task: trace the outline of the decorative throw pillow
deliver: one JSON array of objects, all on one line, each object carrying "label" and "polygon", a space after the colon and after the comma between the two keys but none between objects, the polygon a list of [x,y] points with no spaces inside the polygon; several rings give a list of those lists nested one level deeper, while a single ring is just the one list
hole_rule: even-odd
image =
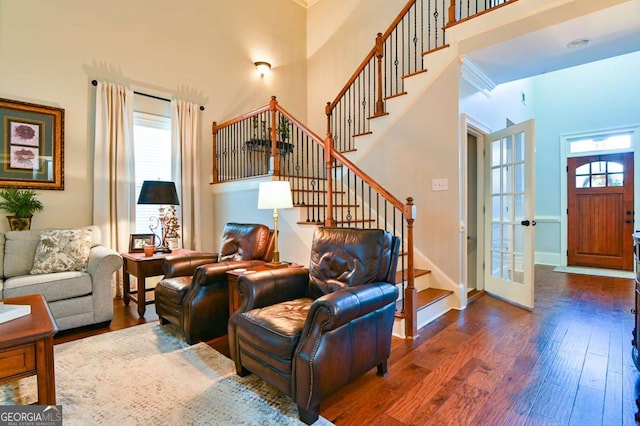
[{"label": "decorative throw pillow", "polygon": [[63,229],[43,231],[40,236],[40,241],[36,250],[34,261],[34,265],[30,273],[35,274],[49,273],[69,271],[86,271],[89,256],[92,243],[92,233],[91,228],[80,228],[78,229]]}]

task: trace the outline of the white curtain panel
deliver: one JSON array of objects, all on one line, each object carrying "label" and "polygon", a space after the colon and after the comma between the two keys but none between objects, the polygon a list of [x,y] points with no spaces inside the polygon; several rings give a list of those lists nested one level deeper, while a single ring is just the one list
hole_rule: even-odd
[{"label": "white curtain panel", "polygon": [[171,100],[172,115],[172,145],[176,151],[172,157],[174,161],[174,180],[179,183],[178,188],[180,204],[180,216],[182,220],[182,247],[195,250],[201,250],[201,239],[197,228],[200,221],[200,186],[198,134],[199,124],[199,105],[181,100]]},{"label": "white curtain panel", "polygon": [[[101,229],[103,244],[121,253],[128,252],[128,247],[131,228],[135,215],[134,159],[133,140],[133,91],[117,84],[106,82],[98,82],[96,92],[95,120],[94,172],[93,223]],[[121,281],[119,277],[115,290],[116,297],[122,296]]]}]

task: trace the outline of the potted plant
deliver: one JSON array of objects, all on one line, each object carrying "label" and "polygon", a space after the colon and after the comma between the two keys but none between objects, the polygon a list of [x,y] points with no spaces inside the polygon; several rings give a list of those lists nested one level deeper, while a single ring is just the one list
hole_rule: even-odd
[{"label": "potted plant", "polygon": [[36,192],[32,190],[22,190],[12,187],[4,190],[0,190],[0,209],[1,209],[11,214],[11,216],[7,216],[11,230],[29,230],[33,213],[43,210],[44,207],[41,201],[38,200]]},{"label": "potted plant", "polygon": [[280,116],[278,127],[277,129],[279,134],[281,138],[281,142],[285,143],[290,136],[290,121],[284,116]]}]

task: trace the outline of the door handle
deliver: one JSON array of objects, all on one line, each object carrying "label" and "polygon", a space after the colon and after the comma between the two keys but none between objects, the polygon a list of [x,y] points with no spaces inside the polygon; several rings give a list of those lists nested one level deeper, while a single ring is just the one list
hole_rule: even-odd
[{"label": "door handle", "polygon": [[534,226],[536,225],[536,221],[535,220],[531,221],[527,220],[523,220],[522,222],[521,220],[521,225],[526,226]]},{"label": "door handle", "polygon": [[626,221],[624,222],[628,223],[632,223],[634,222],[630,219],[626,219]]}]

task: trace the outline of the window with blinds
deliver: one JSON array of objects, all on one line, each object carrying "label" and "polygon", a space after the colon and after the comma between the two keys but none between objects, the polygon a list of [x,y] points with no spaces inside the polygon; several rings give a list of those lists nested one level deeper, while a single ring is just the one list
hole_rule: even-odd
[{"label": "window with blinds", "polygon": [[[134,144],[135,166],[135,197],[137,201],[143,181],[148,180],[172,181],[171,118],[139,112],[134,112]],[[135,233],[150,233],[150,227],[155,225],[151,218],[158,217],[160,206],[150,205],[136,205],[135,226]]]}]

